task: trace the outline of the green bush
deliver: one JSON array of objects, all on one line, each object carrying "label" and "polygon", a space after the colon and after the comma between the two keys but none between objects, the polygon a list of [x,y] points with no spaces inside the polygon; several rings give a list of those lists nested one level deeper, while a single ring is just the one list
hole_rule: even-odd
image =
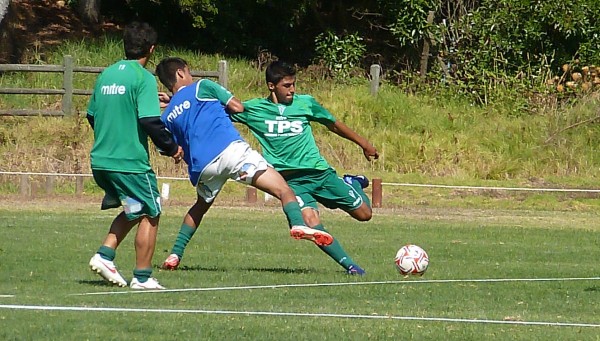
[{"label": "green bush", "polygon": [[560,66],[576,59],[584,65],[600,64],[600,55],[597,50],[600,45],[600,2],[593,0],[555,0],[526,2],[519,0],[483,0],[481,3],[455,17],[446,25],[440,25],[444,43],[438,49],[445,62],[450,64],[450,71],[455,82],[461,91],[479,103],[487,104],[497,91],[523,93],[523,89],[535,89],[557,74],[561,73]]},{"label": "green bush", "polygon": [[332,75],[343,79],[347,79],[355,68],[359,66],[366,49],[363,39],[356,33],[342,36],[336,36],[332,31],[328,31],[318,35],[315,40],[316,63],[322,62],[328,69]]}]

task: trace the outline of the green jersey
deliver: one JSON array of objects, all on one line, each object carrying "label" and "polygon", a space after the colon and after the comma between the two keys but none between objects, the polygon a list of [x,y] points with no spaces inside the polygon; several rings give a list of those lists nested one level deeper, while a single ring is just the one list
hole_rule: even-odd
[{"label": "green jersey", "polygon": [[106,68],[98,77],[86,112],[94,118],[94,142],[91,152],[91,169],[138,173],[146,172],[151,169],[149,161],[148,142],[148,136],[138,123],[138,119],[146,117],[160,117],[161,113],[157,92],[158,87],[155,77],[136,60],[122,60]]},{"label": "green jersey", "polygon": [[335,122],[333,115],[324,108],[311,95],[295,95],[291,104],[277,104],[268,99],[260,98],[254,99],[244,102],[244,112],[231,115],[232,121],[247,125],[262,147],[263,156],[277,171],[307,169],[325,170],[330,167],[320,153],[314,138],[310,122],[317,122],[327,126]]}]

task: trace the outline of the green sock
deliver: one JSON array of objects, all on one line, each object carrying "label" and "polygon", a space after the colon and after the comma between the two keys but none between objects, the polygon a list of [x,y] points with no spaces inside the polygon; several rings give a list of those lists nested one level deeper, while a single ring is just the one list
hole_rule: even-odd
[{"label": "green sock", "polygon": [[181,226],[174,245],[171,252],[172,254],[176,254],[179,258],[181,260],[186,247],[189,242],[197,230],[198,229],[184,223]]},{"label": "green sock", "polygon": [[353,181],[351,184],[351,185],[360,195],[365,203],[370,207],[371,207],[371,202],[369,198],[366,194],[358,181]]},{"label": "green sock", "polygon": [[299,205],[297,201],[293,201],[288,203],[283,206],[283,210],[285,214],[288,221],[289,226],[298,226],[296,225],[304,226],[305,224],[303,219],[301,210]]},{"label": "green sock", "polygon": [[146,268],[144,269],[134,269],[133,274],[134,277],[137,278],[140,283],[143,283],[147,281],[150,277],[152,273],[152,268]]},{"label": "green sock", "polygon": [[101,257],[102,258],[109,261],[113,261],[115,258],[116,254],[116,250],[107,246],[102,245],[98,250],[97,252]]},{"label": "green sock", "polygon": [[[339,264],[347,270],[350,265],[354,264],[354,262],[351,258],[345,251],[336,239],[334,237],[333,243],[328,246],[319,246],[320,249],[327,254]],[[327,232],[323,226],[324,225],[320,224],[312,227],[313,228],[322,231]]]}]

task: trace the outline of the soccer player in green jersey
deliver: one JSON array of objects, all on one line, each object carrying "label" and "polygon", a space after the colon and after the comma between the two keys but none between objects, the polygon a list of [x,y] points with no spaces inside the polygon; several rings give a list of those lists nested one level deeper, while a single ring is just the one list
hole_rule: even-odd
[{"label": "soccer player in green jersey", "polygon": [[183,150],[175,142],[160,119],[161,113],[159,103],[157,82],[154,76],[144,68],[155,48],[157,41],[157,32],[146,23],[133,22],[125,28],[123,40],[126,59],[107,67],[97,78],[87,111],[87,118],[94,131],[94,142],[91,152],[91,167],[95,182],[106,192],[100,209],[116,208],[123,205],[123,210],[113,221],[102,245],[91,259],[89,263],[90,268],[109,282],[123,287],[127,286],[127,282],[115,267],[114,261],[117,247],[134,226],[138,225],[135,241],[136,259],[135,267],[130,285],[132,289],[165,289],[152,276],[152,259],[155,247],[161,207],[156,177],[149,164],[148,136],[164,154],[171,156],[178,162],[183,158]]},{"label": "soccer player in green jersey", "polygon": [[[371,204],[363,189],[368,186],[368,179],[363,176],[346,175],[341,179],[320,153],[312,133],[311,122],[323,124],[332,132],[357,144],[363,149],[364,156],[369,160],[378,158],[378,152],[370,142],[337,119],[310,95],[295,94],[296,69],[283,61],[274,61],[266,68],[266,82],[270,93],[267,98],[258,98],[243,102],[245,110],[241,113],[231,115],[231,120],[247,125],[261,145],[264,158],[281,174],[295,193],[300,204],[306,225],[314,229],[325,231],[319,215],[317,202],[331,209],[342,209],[355,219],[361,221],[369,221],[372,216]],[[336,239],[331,245],[319,247],[345,269],[350,274],[364,275],[364,270],[357,265],[344,250]]]}]

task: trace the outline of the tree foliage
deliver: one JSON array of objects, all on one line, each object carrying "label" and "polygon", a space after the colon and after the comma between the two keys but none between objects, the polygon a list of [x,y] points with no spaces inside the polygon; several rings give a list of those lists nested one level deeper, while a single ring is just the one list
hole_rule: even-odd
[{"label": "tree foliage", "polygon": [[[372,63],[382,64],[384,70],[418,70],[424,41],[431,43],[430,57],[435,71],[443,65],[449,70],[429,73],[432,78],[450,75],[459,80],[468,83],[520,74],[539,74],[542,68],[557,70],[561,64],[577,58],[589,64],[600,64],[600,24],[600,0],[378,0],[374,1],[360,0],[232,0],[228,1],[208,0],[127,0],[124,6],[122,1],[103,0],[103,12],[123,17],[141,17],[157,26],[165,41],[209,53],[220,53],[255,58],[260,51],[267,50],[276,56],[301,64],[309,64],[327,54],[332,69],[348,55],[327,52],[328,43],[331,50],[346,48],[339,41],[350,37],[364,47],[360,61],[365,68]],[[432,24],[426,22],[430,10],[435,14]]]}]

